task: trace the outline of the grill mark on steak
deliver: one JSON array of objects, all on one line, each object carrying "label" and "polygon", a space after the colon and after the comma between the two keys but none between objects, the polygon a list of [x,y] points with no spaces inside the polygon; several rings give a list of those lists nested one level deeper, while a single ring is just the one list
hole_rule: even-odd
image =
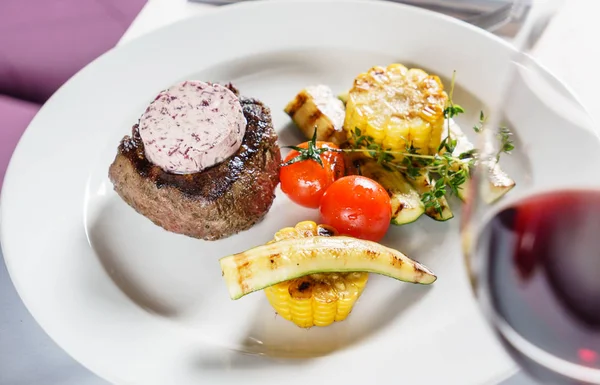
[{"label": "grill mark on steak", "polygon": [[[256,99],[239,97],[248,123],[242,145],[235,154],[221,163],[198,173],[186,174],[171,174],[152,164],[145,156],[143,143],[138,133],[137,124],[133,127],[131,136],[125,136],[120,143],[116,157],[109,170],[109,177],[117,193],[128,205],[157,225],[168,231],[206,240],[215,240],[224,238],[250,228],[260,221],[269,210],[275,197],[275,190],[279,182],[279,170],[281,166],[281,155],[269,108]],[[230,89],[237,94],[237,90],[230,85]]]},{"label": "grill mark on steak", "polygon": [[[276,144],[277,137],[272,127],[269,109],[259,101],[251,98],[239,97],[247,123],[246,133],[241,146],[235,154],[223,162],[197,173],[187,174],[178,174],[168,173],[152,163],[146,158],[144,146],[140,136],[137,124],[133,126],[131,137],[125,137],[119,147],[119,153],[128,158],[141,176],[152,180],[159,189],[166,186],[174,187],[190,198],[202,198],[209,201],[213,201],[221,197],[239,177],[246,165],[258,152],[267,151]],[[238,96],[238,92],[233,86],[227,85]],[[267,159],[262,159],[264,164]]]}]

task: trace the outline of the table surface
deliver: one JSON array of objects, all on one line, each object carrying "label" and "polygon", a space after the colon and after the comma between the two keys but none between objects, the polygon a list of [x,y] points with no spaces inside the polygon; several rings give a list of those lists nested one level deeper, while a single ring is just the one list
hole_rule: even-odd
[{"label": "table surface", "polygon": [[[45,333],[26,310],[14,289],[7,272],[0,252],[0,385],[108,385],[106,382],[92,374],[63,352]],[[600,1],[582,0],[566,0],[564,7],[555,18],[537,45],[534,55],[545,66],[572,89],[597,123],[600,121],[600,111],[597,92],[600,87],[600,77],[591,76],[600,65],[600,45],[594,42],[594,37],[600,36],[600,24],[596,20],[600,10]],[[213,6],[191,3],[186,0],[150,0],[122,38],[120,44],[125,43],[148,32],[185,18],[210,12]],[[531,381],[521,374],[517,374],[500,385],[532,385]]]}]

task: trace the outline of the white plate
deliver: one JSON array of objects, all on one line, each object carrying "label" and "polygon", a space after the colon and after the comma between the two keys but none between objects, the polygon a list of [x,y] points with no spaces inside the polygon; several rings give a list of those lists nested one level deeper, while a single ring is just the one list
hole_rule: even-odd
[{"label": "white plate", "polygon": [[[348,88],[354,76],[372,66],[396,61],[418,65],[446,78],[456,69],[460,86],[454,98],[469,110],[462,122],[474,121],[479,109],[498,91],[498,77],[508,60],[510,49],[503,41],[460,22],[429,12],[388,3],[320,1],[314,2],[248,2],[164,28],[107,53],[76,75],[45,105],[27,130],[12,159],[3,190],[2,244],[10,274],[28,309],[52,338],[79,362],[115,384],[304,384],[335,383],[490,384],[514,370],[480,317],[468,286],[458,240],[458,218],[443,224],[424,218],[409,226],[392,229],[384,241],[431,267],[440,277],[431,288],[403,283],[374,275],[349,320],[324,329],[302,330],[274,315],[261,291],[233,302],[229,299],[217,262],[219,257],[266,242],[278,228],[306,219],[316,219],[316,212],[293,205],[280,191],[267,219],[250,230],[219,242],[206,242],[167,233],[133,211],[115,195],[106,174],[120,140],[158,91],[183,78],[234,82],[243,94],[259,98],[271,107],[282,145],[294,144],[302,140],[281,109],[305,85],[327,82],[338,92]],[[566,123],[546,114],[553,109],[531,93],[524,92],[514,106],[516,125],[528,126],[534,119],[543,120],[547,132],[564,128]],[[596,148],[598,139],[588,132],[578,131],[569,133],[582,147]],[[522,140],[528,146],[540,137],[540,125],[533,124]],[[525,174],[507,164],[518,180]],[[531,163],[542,161],[534,150]]]}]

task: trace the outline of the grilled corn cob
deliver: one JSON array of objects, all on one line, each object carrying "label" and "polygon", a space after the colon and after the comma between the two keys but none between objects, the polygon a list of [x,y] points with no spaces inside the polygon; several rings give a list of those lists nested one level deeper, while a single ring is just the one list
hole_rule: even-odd
[{"label": "grilled corn cob", "polygon": [[335,96],[330,88],[324,85],[317,85],[308,87],[299,92],[293,100],[288,103],[284,110],[293,120],[307,139],[312,139],[316,127],[317,133],[317,140],[332,142],[339,145],[347,141],[347,137],[346,133],[343,129],[345,110],[343,102]]},{"label": "grilled corn cob", "polygon": [[[368,278],[368,272],[350,272],[348,273],[331,273],[313,274],[287,281],[268,287],[264,290],[268,301],[278,314],[285,319],[294,322],[298,327],[308,328],[314,326],[327,326],[334,322],[346,319],[366,285]],[[282,240],[312,237],[321,235],[330,236],[337,235],[337,231],[330,227],[322,225],[317,226],[316,222],[308,221],[298,223],[295,227],[283,228],[274,235],[274,242]]]},{"label": "grilled corn cob", "polygon": [[365,135],[371,136],[375,142],[386,149],[404,151],[408,144],[414,146],[419,154],[435,154],[441,141],[444,119],[443,113],[448,97],[439,78],[420,69],[409,69],[400,64],[391,64],[386,68],[377,66],[357,76],[347,98],[344,128],[348,133],[348,138],[357,127]]},{"label": "grilled corn cob", "polygon": [[333,323],[345,320],[352,310],[354,305],[367,284],[368,273],[358,272],[343,273],[312,274],[304,277],[283,282],[265,289],[266,296],[270,304],[281,317],[303,328],[309,328],[313,326],[327,326]]}]

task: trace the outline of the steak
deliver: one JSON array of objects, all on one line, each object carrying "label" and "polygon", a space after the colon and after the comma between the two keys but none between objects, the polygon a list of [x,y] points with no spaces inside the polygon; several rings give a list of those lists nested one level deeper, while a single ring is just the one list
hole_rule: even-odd
[{"label": "steak", "polygon": [[[256,99],[239,97],[247,124],[242,144],[236,153],[221,163],[197,173],[187,174],[175,174],[166,172],[149,161],[145,156],[144,145],[139,134],[138,125],[133,125],[132,136],[125,136],[119,145],[117,154],[109,169],[109,177],[118,195],[136,211],[167,231],[205,240],[218,240],[248,229],[261,220],[269,210],[275,198],[275,190],[279,182],[279,171],[281,163],[281,155],[269,108]],[[228,85],[231,90],[238,94],[234,86]]]}]

